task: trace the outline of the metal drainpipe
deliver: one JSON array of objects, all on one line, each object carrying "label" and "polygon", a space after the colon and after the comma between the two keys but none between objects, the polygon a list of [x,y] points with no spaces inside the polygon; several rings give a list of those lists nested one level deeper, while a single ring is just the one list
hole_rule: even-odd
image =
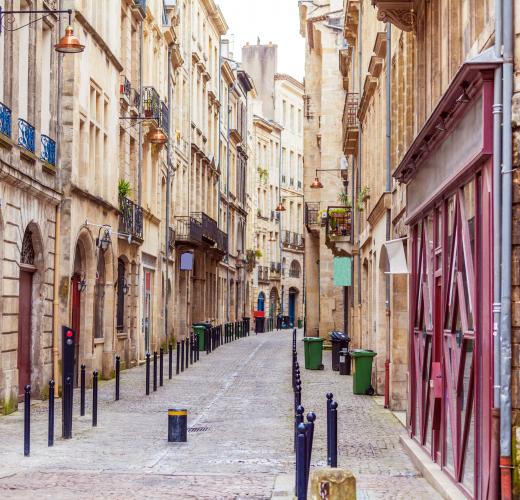
[{"label": "metal drainpipe", "polygon": [[229,323],[230,302],[229,263],[229,256],[230,236],[229,232],[230,226],[230,215],[229,204],[230,188],[229,184],[230,166],[230,118],[231,114],[230,95],[235,85],[230,86],[228,86],[227,107],[227,155],[226,178],[227,179],[226,186],[226,211],[227,215],[226,222],[227,232],[228,236],[226,254],[227,267],[226,270],[227,282],[226,286],[227,292],[226,302],[227,306],[226,311],[226,318]]},{"label": "metal drainpipe", "polygon": [[[490,498],[499,498],[498,475],[499,466],[500,416],[500,339],[499,335],[501,288],[501,173],[502,152],[501,148],[502,106],[502,65],[495,70],[494,79],[493,130],[493,360],[493,398],[492,421],[491,439]],[[495,55],[497,59],[501,57],[502,41],[502,2],[498,1],[495,4]]]},{"label": "metal drainpipe", "polygon": [[[140,207],[142,204],[142,166],[143,152],[142,150],[143,134],[142,120],[139,120],[138,129],[138,157],[137,180],[138,189],[137,190],[137,202]],[[140,25],[140,36],[139,59],[139,78],[140,94],[138,114],[141,118],[143,110],[143,71],[144,53],[143,49],[144,37],[144,20],[141,18]]]},{"label": "metal drainpipe", "polygon": [[[218,75],[218,89],[219,103],[222,103],[222,80],[221,76],[222,60],[222,39],[220,36],[219,41],[219,52]],[[219,106],[217,115],[218,123],[218,144],[217,157],[218,159],[217,164],[220,171],[221,166],[221,146],[222,142],[221,133],[221,106]],[[216,295],[215,300],[217,315],[217,323],[220,323],[220,313],[221,313],[218,294],[219,270],[219,264],[217,264],[216,269],[215,292]],[[217,184],[218,188],[217,199],[217,225],[220,230],[221,228],[221,216],[220,212],[221,204],[221,175],[219,175]]]},{"label": "metal drainpipe", "polygon": [[[358,46],[358,99],[360,95],[362,86],[362,37],[363,3],[361,3],[360,8],[357,38]],[[361,155],[362,153],[362,130],[360,122],[358,120],[358,145],[357,158],[358,182],[361,183],[362,165]],[[358,264],[357,282],[358,290],[358,305],[361,305],[361,254],[358,250],[357,258]],[[358,244],[358,248],[360,244],[361,212],[357,209]],[[362,340],[361,321],[361,317],[360,319],[360,347],[361,347]],[[357,184],[356,188],[359,193],[360,187],[361,186]],[[352,201],[354,205],[354,198]]]},{"label": "metal drainpipe", "polygon": [[512,238],[512,113],[513,79],[513,55],[514,45],[513,22],[513,0],[503,0],[503,114],[502,137],[502,238],[501,261],[502,266],[501,285],[500,347],[501,360],[500,417],[500,459],[501,481],[501,496],[503,500],[511,498],[512,475],[511,446],[512,419],[511,382],[511,278]]},{"label": "metal drainpipe", "polygon": [[[281,180],[282,158],[282,132],[280,132],[280,137],[279,156],[278,160],[279,164],[278,188],[279,196],[279,203],[281,203]],[[278,211],[279,219],[279,243],[280,263],[282,269],[283,255],[283,249],[281,236],[282,226],[282,221],[283,213]],[[284,311],[284,294],[283,273],[280,277],[281,281],[281,313],[283,317]]]},{"label": "metal drainpipe", "polygon": [[172,46],[168,45],[168,119],[169,129],[167,132],[168,136],[167,151],[167,164],[166,187],[165,227],[165,256],[166,260],[165,281],[165,302],[164,317],[165,339],[168,343],[169,320],[168,313],[168,295],[169,273],[169,260],[170,256],[169,245],[170,204],[170,191],[171,173],[172,167],[171,163],[172,145],[171,136],[172,126],[172,109],[173,105],[172,100],[172,79],[171,68]]},{"label": "metal drainpipe", "polygon": [[[391,75],[391,24],[387,22],[386,29],[386,125],[386,193],[391,193]],[[387,321],[386,344],[385,377],[385,383],[384,404],[385,408],[389,408],[390,390],[390,371],[391,327],[390,304],[391,297],[390,290],[390,274],[385,274],[385,313]],[[386,241],[390,241],[391,231],[391,210],[386,210]]]}]

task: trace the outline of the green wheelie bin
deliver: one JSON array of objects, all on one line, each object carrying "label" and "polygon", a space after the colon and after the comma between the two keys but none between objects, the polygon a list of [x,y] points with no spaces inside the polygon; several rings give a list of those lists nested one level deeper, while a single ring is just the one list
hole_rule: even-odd
[{"label": "green wheelie bin", "polygon": [[320,337],[306,337],[303,339],[304,343],[305,365],[305,369],[319,370],[323,369],[322,359],[323,341],[324,339]]},{"label": "green wheelie bin", "polygon": [[357,395],[373,395],[375,391],[371,384],[371,376],[373,357],[377,354],[373,351],[361,349],[356,349],[350,352],[353,359],[353,393]]},{"label": "green wheelie bin", "polygon": [[205,334],[206,326],[202,324],[194,324],[193,327],[194,334],[196,335],[198,339],[198,343],[199,351],[202,352],[205,350]]},{"label": "green wheelie bin", "polygon": [[303,326],[303,321],[300,317],[297,322],[297,326],[300,330]]}]

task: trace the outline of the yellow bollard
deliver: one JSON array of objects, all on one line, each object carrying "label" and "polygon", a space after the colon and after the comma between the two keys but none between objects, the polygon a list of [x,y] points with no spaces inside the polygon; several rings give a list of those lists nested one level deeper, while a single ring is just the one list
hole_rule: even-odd
[{"label": "yellow bollard", "polygon": [[323,468],[313,470],[310,477],[311,487],[310,496],[311,500],[356,500],[356,481],[353,473],[345,469],[337,468]]}]

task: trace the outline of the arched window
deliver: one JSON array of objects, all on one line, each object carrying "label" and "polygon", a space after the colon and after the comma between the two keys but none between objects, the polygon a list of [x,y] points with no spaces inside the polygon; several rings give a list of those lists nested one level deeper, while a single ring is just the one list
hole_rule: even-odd
[{"label": "arched window", "polygon": [[296,260],[293,260],[291,263],[289,272],[289,276],[291,277],[298,278],[300,277],[301,269],[300,263]]},{"label": "arched window", "polygon": [[260,311],[264,311],[265,309],[265,294],[262,292],[260,292],[258,297],[257,306],[257,310]]}]

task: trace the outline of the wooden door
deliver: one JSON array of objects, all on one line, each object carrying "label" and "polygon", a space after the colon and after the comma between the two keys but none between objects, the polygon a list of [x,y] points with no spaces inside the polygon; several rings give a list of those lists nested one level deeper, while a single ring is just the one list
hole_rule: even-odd
[{"label": "wooden door", "polygon": [[33,272],[27,270],[21,269],[20,273],[19,290],[19,305],[18,328],[18,390],[19,398],[23,398],[25,385],[31,384],[31,353],[32,337],[31,332],[32,324],[31,320],[32,312],[32,292]]}]

